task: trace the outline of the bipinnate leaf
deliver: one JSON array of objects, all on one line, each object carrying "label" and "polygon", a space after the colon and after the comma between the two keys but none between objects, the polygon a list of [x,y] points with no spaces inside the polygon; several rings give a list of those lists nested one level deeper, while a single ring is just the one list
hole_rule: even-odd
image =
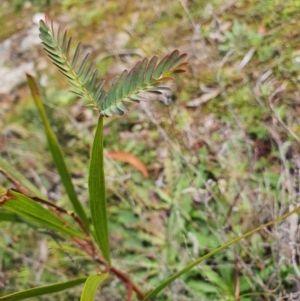
[{"label": "bipinnate leaf", "polygon": [[[180,55],[178,50],[174,50],[172,53],[166,56],[157,64],[158,58],[155,56],[149,60],[145,59],[136,63],[135,67],[128,72],[124,71],[118,80],[114,80],[109,90],[106,94],[102,102],[100,111],[103,116],[112,116],[114,112],[119,115],[123,115],[127,111],[127,107],[123,108],[122,106],[124,102],[138,102],[144,99],[142,96],[146,92],[161,94],[160,90],[164,88],[160,86],[162,81],[171,80],[174,78],[170,75],[184,71],[182,68],[188,63],[184,62],[187,56],[185,53]],[[116,93],[112,92],[110,91],[116,91]]]},{"label": "bipinnate leaf", "polygon": [[104,117],[100,116],[98,122],[94,139],[91,152],[91,156],[90,160],[88,182],[89,198],[92,222],[94,229],[93,235],[95,240],[97,244],[100,248],[102,252],[105,259],[110,263],[110,249],[109,245],[108,224],[106,205],[105,177],[104,173],[103,150],[103,118]]},{"label": "bipinnate leaf", "polygon": [[48,143],[48,144],[53,160],[58,171],[67,194],[73,207],[75,212],[79,217],[88,230],[90,225],[86,214],[78,198],[73,185],[71,177],[64,159],[63,154],[56,136],[51,127],[46,114],[41,96],[36,82],[34,78],[27,74],[27,79],[31,92],[39,113],[41,117]]},{"label": "bipinnate leaf", "polygon": [[53,29],[53,22],[50,27],[47,21],[40,20],[40,38],[42,41],[43,46],[53,64],[57,67],[62,74],[65,75],[73,89],[72,91],[81,97],[86,98],[94,107],[98,107],[98,100],[95,96],[95,89],[103,86],[104,81],[99,79],[98,79],[96,71],[94,67],[94,63],[89,63],[90,52],[86,54],[83,60],[80,61],[80,54],[82,46],[81,43],[78,44],[72,58],[70,58],[71,38],[67,38],[67,31],[64,32],[63,39],[60,38],[61,34],[60,29],[55,33]]},{"label": "bipinnate leaf", "polygon": [[5,193],[1,196],[0,203],[0,210],[4,209],[4,210],[12,212],[31,222],[38,225],[55,231],[60,234],[65,235],[69,237],[76,237],[82,239],[86,238],[84,234],[68,225],[57,216],[53,213],[42,206],[27,196],[12,190],[7,189]]},{"label": "bipinnate leaf", "polygon": [[99,286],[108,276],[108,274],[106,273],[102,273],[100,274],[92,275],[88,277],[85,283],[82,293],[80,301],[94,301],[96,293],[97,290]]},{"label": "bipinnate leaf", "polygon": [[68,289],[81,284],[85,282],[87,278],[88,277],[83,277],[75,279],[69,281],[57,283],[49,285],[32,288],[18,292],[10,294],[0,297],[0,301],[18,301],[36,297],[44,295],[48,295],[54,293],[60,292],[64,290]]},{"label": "bipinnate leaf", "polygon": [[300,210],[300,206],[291,211],[265,224],[263,224],[256,228],[242,235],[237,237],[217,248],[205,255],[196,260],[181,270],[170,277],[164,281],[149,293],[146,296],[142,301],[147,301],[156,296],[166,287],[173,282],[178,278],[192,269],[202,262],[206,260],[219,252],[224,250],[230,246],[242,240],[263,229],[281,221],[285,219],[294,214],[299,214]]},{"label": "bipinnate leaf", "polygon": [[123,102],[138,102],[144,99],[141,94],[147,92],[159,94],[162,87],[160,87],[161,82],[174,79],[171,75],[185,71],[184,67],[187,63],[185,60],[188,54],[181,54],[176,50],[166,56],[159,62],[156,55],[149,60],[146,58],[139,62],[129,71],[124,71],[120,77],[115,78],[107,92],[102,90],[104,81],[97,77],[97,70],[94,69],[95,63],[88,63],[90,53],[86,54],[83,60],[80,60],[81,43],[78,44],[71,60],[70,51],[71,38],[67,38],[66,30],[62,40],[60,28],[56,34],[53,29],[53,22],[50,27],[47,21],[40,20],[40,37],[45,50],[48,54],[48,56],[53,63],[67,79],[72,88],[73,93],[88,100],[90,104],[100,111],[101,116],[109,117],[115,114],[122,115],[129,110]]}]

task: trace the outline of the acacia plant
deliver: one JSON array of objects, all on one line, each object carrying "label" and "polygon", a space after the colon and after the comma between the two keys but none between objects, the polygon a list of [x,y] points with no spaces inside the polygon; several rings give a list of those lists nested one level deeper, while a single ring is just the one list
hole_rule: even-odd
[{"label": "acacia plant", "polygon": [[111,264],[106,197],[105,192],[105,177],[103,157],[103,118],[116,114],[121,115],[128,111],[126,103],[139,102],[146,98],[147,93],[161,93],[163,81],[172,80],[172,74],[184,72],[184,68],[187,64],[186,59],[187,55],[175,50],[159,61],[156,56],[140,61],[129,71],[125,70],[120,76],[115,78],[107,91],[103,91],[104,81],[98,78],[98,73],[94,62],[90,63],[88,54],[80,60],[80,42],[71,56],[71,38],[67,37],[67,32],[54,31],[52,22],[40,20],[40,36],[44,48],[52,62],[67,79],[72,88],[72,92],[87,100],[87,103],[97,110],[99,116],[91,152],[88,181],[89,203],[89,215],[84,209],[76,193],[59,144],[47,118],[40,93],[35,80],[32,76],[27,75],[28,83],[34,100],[43,123],[52,157],[66,192],[74,211],[61,207],[49,200],[27,179],[4,160],[0,158],[0,169],[14,185],[13,189],[0,188],[1,197],[0,202],[0,221],[13,222],[25,222],[30,226],[37,225],[48,229],[71,240],[95,261],[95,274],[51,285],[32,288],[0,297],[0,301],[7,300],[20,300],[41,295],[62,291],[85,282],[80,301],[93,301],[98,286],[111,274],[119,278],[127,287],[127,301],[131,300],[134,291],[139,300],[150,300],[177,278],[211,256],[268,225],[283,219],[299,210],[298,208],[223,245],[195,261],[163,282],[157,287],[147,294],[137,287],[123,271]]}]

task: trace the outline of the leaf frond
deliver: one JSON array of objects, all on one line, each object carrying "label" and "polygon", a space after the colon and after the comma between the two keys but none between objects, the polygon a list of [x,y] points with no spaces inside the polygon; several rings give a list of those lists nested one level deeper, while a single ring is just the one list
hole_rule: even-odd
[{"label": "leaf frond", "polygon": [[159,61],[156,55],[149,59],[145,58],[137,63],[130,71],[125,70],[120,76],[115,78],[107,92],[103,90],[104,80],[98,79],[98,71],[95,67],[95,62],[89,63],[90,53],[86,54],[84,58],[80,60],[80,54],[82,47],[81,43],[78,44],[74,53],[70,55],[70,49],[72,38],[67,36],[67,30],[63,34],[60,27],[55,34],[53,27],[53,22],[46,21],[40,20],[40,36],[44,48],[52,62],[67,79],[72,88],[72,92],[85,99],[100,112],[102,116],[109,117],[115,114],[122,115],[129,110],[123,102],[139,102],[145,99],[143,92],[161,94],[160,90],[166,88],[159,86],[166,81],[173,80],[172,75],[178,73],[185,72],[187,53],[180,54],[178,50],[175,50]]},{"label": "leaf frond", "polygon": [[60,27],[55,34],[52,21],[49,27],[49,21],[44,22],[42,19],[40,22],[40,36],[45,51],[47,52],[48,56],[52,62],[67,79],[70,85],[74,88],[72,92],[79,96],[84,98],[95,107],[98,108],[97,101],[94,96],[96,91],[95,87],[103,86],[104,82],[97,77],[98,72],[95,68],[95,63],[91,64],[87,67],[90,54],[89,52],[80,63],[80,54],[82,47],[81,43],[78,44],[71,60],[70,50],[72,38],[68,38],[66,30],[63,35]]},{"label": "leaf frond", "polygon": [[111,116],[115,113],[122,116],[128,109],[124,104],[124,102],[139,102],[145,99],[142,94],[146,92],[157,94],[161,94],[160,90],[169,88],[159,86],[166,81],[173,80],[172,75],[181,72],[185,72],[184,66],[188,64],[185,60],[187,58],[187,54],[179,54],[179,50],[175,50],[167,56],[165,56],[159,63],[156,55],[149,60],[146,58],[141,61],[137,62],[135,66],[129,72],[125,70],[122,74],[113,81],[109,90],[101,105],[101,113],[105,116]]}]

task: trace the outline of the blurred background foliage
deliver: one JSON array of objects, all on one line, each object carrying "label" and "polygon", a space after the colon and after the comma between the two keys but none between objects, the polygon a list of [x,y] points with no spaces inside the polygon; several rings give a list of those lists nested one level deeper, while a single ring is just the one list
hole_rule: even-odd
[{"label": "blurred background foliage", "polygon": [[[97,117],[82,101],[67,91],[68,87],[63,78],[47,59],[36,36],[36,22],[43,12],[73,35],[73,48],[80,40],[84,45],[84,51],[91,51],[99,69],[99,73],[107,82],[145,56],[157,55],[161,58],[174,49],[188,53],[189,69],[187,73],[178,77],[171,86],[172,92],[138,105],[122,119],[115,117],[105,120],[105,146],[111,243],[114,264],[129,274],[145,292],[193,260],[232,238],[276,217],[299,203],[298,197],[300,114],[299,70],[300,64],[300,2],[295,0],[238,1],[204,0],[137,1],[67,0],[0,1],[0,78],[4,79],[15,74],[30,62],[45,94],[48,116],[62,146],[78,193],[83,204],[87,205],[87,173],[90,147]],[[298,300],[300,288],[298,219],[293,217],[282,224],[269,228],[216,256],[184,276],[169,287],[155,300]],[[0,230],[0,290],[3,294],[38,285],[61,281],[94,271],[93,263],[66,241],[43,229],[34,230],[23,224],[2,223]],[[49,153],[39,119],[28,89],[22,77],[14,87],[0,90],[0,155],[25,175],[50,199],[68,208],[67,200]],[[115,279],[111,279],[99,293],[98,300],[124,300],[125,288]],[[73,300],[79,296],[81,289],[75,288],[69,292],[41,297],[35,300]],[[9,180],[0,174],[0,184],[10,188]],[[137,159],[127,163],[132,155]]]}]

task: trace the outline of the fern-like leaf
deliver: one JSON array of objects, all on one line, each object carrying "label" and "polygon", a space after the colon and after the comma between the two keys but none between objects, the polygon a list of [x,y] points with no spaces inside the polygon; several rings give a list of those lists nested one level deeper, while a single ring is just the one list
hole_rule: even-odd
[{"label": "fern-like leaf", "polygon": [[95,63],[88,63],[90,54],[88,53],[77,67],[80,56],[81,43],[78,44],[71,60],[70,57],[70,47],[72,39],[67,37],[67,30],[61,35],[60,27],[55,35],[53,28],[53,23],[49,26],[48,21],[45,22],[40,20],[40,35],[44,48],[53,64],[57,66],[60,72],[65,75],[68,80],[69,84],[73,87],[71,91],[77,95],[87,99],[95,108],[99,110],[101,115],[107,117],[111,116],[115,113],[122,116],[128,109],[124,103],[127,102],[139,102],[144,99],[143,95],[145,92],[152,93],[161,94],[160,90],[167,89],[160,86],[162,82],[173,79],[172,75],[176,73],[185,72],[184,66],[188,64],[185,61],[187,54],[179,54],[179,50],[175,50],[158,62],[157,56],[153,57],[149,60],[146,58],[138,62],[129,72],[125,70],[120,77],[115,78],[107,92],[103,90],[104,81],[98,78],[98,72],[95,68]]},{"label": "fern-like leaf", "polygon": [[121,115],[128,110],[124,103],[125,102],[138,102],[144,99],[142,94],[146,92],[161,94],[160,90],[165,88],[160,86],[161,82],[173,79],[172,75],[176,73],[185,72],[184,67],[188,63],[184,61],[188,55],[182,54],[180,55],[178,50],[174,50],[173,52],[166,56],[157,64],[158,59],[156,56],[152,57],[149,62],[146,58],[142,61],[139,61],[130,72],[124,71],[120,77],[114,80],[109,90],[102,101],[100,111],[105,116],[110,116],[114,113]]},{"label": "fern-like leaf", "polygon": [[85,98],[96,108],[98,108],[98,102],[100,95],[104,82],[103,80],[98,79],[97,75],[98,71],[94,67],[95,62],[88,65],[89,53],[87,54],[79,65],[80,57],[81,43],[78,44],[74,53],[72,60],[70,60],[70,47],[72,39],[67,37],[67,31],[64,32],[62,40],[61,37],[61,32],[59,28],[56,35],[53,29],[53,22],[50,27],[47,21],[40,20],[40,36],[44,48],[53,64],[57,66],[60,72],[67,77],[69,83],[72,87],[71,91],[81,97]]}]

